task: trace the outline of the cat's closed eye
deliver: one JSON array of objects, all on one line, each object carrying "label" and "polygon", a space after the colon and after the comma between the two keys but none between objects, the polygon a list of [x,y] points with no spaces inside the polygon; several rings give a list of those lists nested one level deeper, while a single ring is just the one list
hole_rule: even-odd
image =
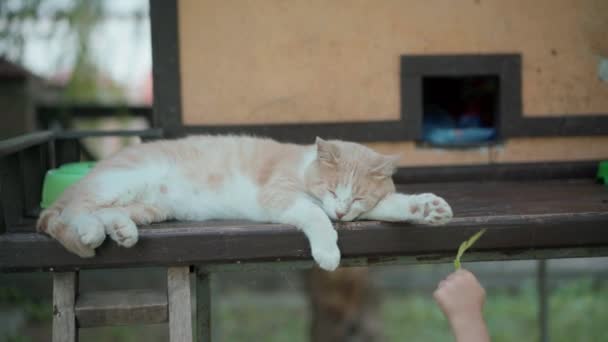
[{"label": "cat's closed eye", "polygon": [[331,190],[328,190],[334,198],[337,197],[335,192]]}]

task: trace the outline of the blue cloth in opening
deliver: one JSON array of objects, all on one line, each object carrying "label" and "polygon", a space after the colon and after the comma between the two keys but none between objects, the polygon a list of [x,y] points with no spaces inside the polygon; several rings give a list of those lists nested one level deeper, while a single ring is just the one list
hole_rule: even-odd
[{"label": "blue cloth in opening", "polygon": [[428,142],[436,145],[457,146],[485,142],[493,140],[496,136],[496,129],[492,127],[482,127],[479,115],[462,115],[456,120],[446,111],[439,107],[433,106],[429,106],[428,112],[424,115],[423,130],[423,139]]}]

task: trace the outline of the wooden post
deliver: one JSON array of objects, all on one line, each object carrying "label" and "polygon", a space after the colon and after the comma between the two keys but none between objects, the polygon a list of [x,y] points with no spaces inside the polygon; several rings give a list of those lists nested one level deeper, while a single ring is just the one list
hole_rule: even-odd
[{"label": "wooden post", "polygon": [[547,260],[542,259],[537,262],[537,279],[538,301],[538,314],[537,318],[539,323],[540,339],[541,342],[550,342],[549,332],[549,328],[548,324],[549,320],[549,290],[547,282]]},{"label": "wooden post", "polygon": [[192,327],[192,316],[191,293],[189,271],[189,266],[183,266],[181,267],[171,267],[167,269],[168,288],[167,286],[168,294],[169,320],[170,342],[193,342]]},{"label": "wooden post", "polygon": [[54,273],[53,278],[53,319],[52,342],[74,342],[78,341],[78,330],[76,325],[75,308],[74,310],[76,294],[78,289],[78,276],[77,272],[64,272],[60,273]]},{"label": "wooden post", "polygon": [[196,310],[197,324],[196,328],[197,334],[197,342],[210,342],[212,339],[212,334],[211,299],[211,282],[212,278],[211,274],[198,269],[196,270]]}]

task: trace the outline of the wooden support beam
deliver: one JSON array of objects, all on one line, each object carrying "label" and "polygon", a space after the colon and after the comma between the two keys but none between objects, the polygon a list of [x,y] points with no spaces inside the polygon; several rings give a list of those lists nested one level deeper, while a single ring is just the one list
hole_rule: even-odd
[{"label": "wooden support beam", "polygon": [[164,292],[157,290],[146,290],[137,289],[133,290],[107,291],[99,291],[79,294],[76,304],[76,315],[79,327],[91,327],[117,325],[144,324],[148,324],[163,323],[168,321],[168,308],[167,297]]},{"label": "wooden support beam", "polygon": [[549,294],[550,290],[547,285],[547,260],[539,260],[537,264],[537,287],[538,309],[538,313],[537,318],[539,326],[540,342],[550,342],[549,331]]},{"label": "wooden support beam", "polygon": [[23,215],[36,218],[38,217],[44,177],[47,169],[48,161],[48,145],[37,145],[18,152],[19,168],[22,180],[23,206]]},{"label": "wooden support beam", "polygon": [[75,312],[74,308],[76,295],[78,288],[78,276],[77,272],[64,272],[60,273],[54,273],[53,278],[53,319],[52,342],[74,342],[78,341],[78,331],[76,323]]},{"label": "wooden support beam", "polygon": [[15,153],[26,149],[33,146],[40,145],[49,141],[54,138],[54,133],[50,131],[42,131],[40,132],[31,133],[4,140],[0,140],[0,157]]},{"label": "wooden support beam", "polygon": [[212,274],[205,272],[201,269],[197,267],[196,278],[196,320],[197,342],[211,342],[213,334],[212,327],[212,299],[211,295],[212,279]]},{"label": "wooden support beam", "polygon": [[189,266],[182,266],[180,267],[169,267],[167,271],[168,287],[167,285],[169,312],[169,320],[170,342],[193,342],[192,327],[193,327],[191,294],[189,270]]},{"label": "wooden support beam", "polygon": [[19,225],[21,224],[24,211],[23,202],[24,204],[23,183],[23,178],[20,172],[20,163],[18,154],[11,155],[0,157],[0,232],[4,231],[9,232],[17,232],[21,231]]}]

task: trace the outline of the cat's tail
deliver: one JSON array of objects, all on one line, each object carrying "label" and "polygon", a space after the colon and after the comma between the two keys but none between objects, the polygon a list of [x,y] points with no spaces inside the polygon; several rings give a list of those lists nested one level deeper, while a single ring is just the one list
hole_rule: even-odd
[{"label": "cat's tail", "polygon": [[36,224],[36,228],[38,232],[42,232],[46,233],[48,231],[50,224],[56,222],[61,212],[59,208],[54,207],[50,207],[50,208],[43,210],[38,219]]}]

